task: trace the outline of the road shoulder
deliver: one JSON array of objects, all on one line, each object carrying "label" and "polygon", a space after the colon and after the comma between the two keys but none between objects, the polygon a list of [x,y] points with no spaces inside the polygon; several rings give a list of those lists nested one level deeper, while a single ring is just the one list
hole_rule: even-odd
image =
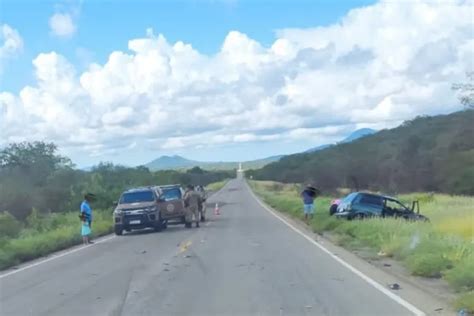
[{"label": "road shoulder", "polygon": [[335,244],[331,239],[331,235],[320,235],[315,233],[303,222],[273,208],[267,205],[258,195],[254,193],[248,184],[247,189],[251,191],[256,199],[263,205],[283,218],[289,223],[332,253],[381,285],[385,286],[389,289],[388,285],[396,283],[400,286],[400,290],[391,290],[397,295],[414,305],[423,311],[428,315],[456,315],[453,309],[448,301],[454,297],[451,291],[438,280],[433,280],[411,276],[397,261],[385,258],[378,260],[369,259],[361,252],[353,252]]}]

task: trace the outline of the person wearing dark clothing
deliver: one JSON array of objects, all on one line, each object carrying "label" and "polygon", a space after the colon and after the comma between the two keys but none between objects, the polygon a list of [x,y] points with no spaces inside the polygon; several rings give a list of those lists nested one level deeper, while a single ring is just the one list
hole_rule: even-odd
[{"label": "person wearing dark clothing", "polygon": [[303,201],[303,206],[305,222],[309,224],[309,220],[313,218],[314,212],[315,211],[314,200],[316,196],[316,189],[310,186],[310,185],[306,185],[308,186],[301,192],[301,196]]}]

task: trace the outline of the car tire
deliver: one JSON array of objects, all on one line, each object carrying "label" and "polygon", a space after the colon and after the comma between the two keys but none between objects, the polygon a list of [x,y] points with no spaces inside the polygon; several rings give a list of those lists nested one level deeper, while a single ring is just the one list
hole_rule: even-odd
[{"label": "car tire", "polygon": [[353,218],[353,219],[358,220],[362,220],[366,218],[367,216],[365,214],[359,213],[357,214],[355,214]]},{"label": "car tire", "polygon": [[114,231],[117,236],[121,236],[123,233],[123,228],[119,226],[115,226],[114,229]]},{"label": "car tire", "polygon": [[329,213],[330,216],[334,215],[337,211],[338,205],[336,204],[334,204],[330,206]]},{"label": "car tire", "polygon": [[186,222],[185,225],[186,228],[191,228],[192,226],[192,222]]}]

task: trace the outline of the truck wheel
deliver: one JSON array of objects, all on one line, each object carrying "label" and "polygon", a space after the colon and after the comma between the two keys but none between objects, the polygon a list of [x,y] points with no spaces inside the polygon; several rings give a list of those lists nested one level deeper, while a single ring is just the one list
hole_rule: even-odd
[{"label": "truck wheel", "polygon": [[160,220],[156,222],[154,226],[154,228],[155,232],[161,232],[163,229],[163,222]]},{"label": "truck wheel", "polygon": [[119,226],[115,226],[114,229],[114,231],[117,236],[121,236],[123,233],[123,228]]}]

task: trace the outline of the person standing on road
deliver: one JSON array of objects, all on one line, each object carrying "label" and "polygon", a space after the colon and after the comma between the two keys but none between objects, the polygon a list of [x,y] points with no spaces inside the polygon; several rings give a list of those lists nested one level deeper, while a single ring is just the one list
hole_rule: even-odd
[{"label": "person standing on road", "polygon": [[316,195],[315,188],[313,188],[309,183],[301,193],[301,196],[303,200],[304,208],[304,215],[305,221],[308,225],[309,221],[309,220],[313,218],[315,208],[314,204],[314,200]]},{"label": "person standing on road", "polygon": [[89,222],[85,216],[81,214],[82,225],[81,229],[81,233],[83,240],[83,244],[86,245],[91,243],[89,237],[91,233],[91,228],[90,230]]},{"label": "person standing on road", "polygon": [[[84,197],[84,200],[81,204],[80,209],[81,214],[81,218],[84,218],[84,221],[87,222],[89,230],[89,235],[90,233],[93,216],[92,218],[92,208],[90,207],[90,203],[94,200],[95,196],[95,195],[91,193],[87,193]],[[88,239],[88,243],[93,243],[90,239],[89,237]]]},{"label": "person standing on road", "polygon": [[200,216],[199,215],[199,210],[202,204],[202,200],[200,195],[198,192],[194,191],[194,187],[192,185],[188,185],[187,190],[184,196],[184,200],[186,208],[186,223],[190,223],[191,226],[192,224],[192,218],[194,215],[194,220],[196,224],[196,227],[199,227]]},{"label": "person standing on road", "polygon": [[205,190],[203,186],[200,185],[196,188],[201,198],[201,202],[199,206],[199,210],[200,218],[201,221],[205,221],[205,216],[206,210],[205,208],[206,194]]}]

